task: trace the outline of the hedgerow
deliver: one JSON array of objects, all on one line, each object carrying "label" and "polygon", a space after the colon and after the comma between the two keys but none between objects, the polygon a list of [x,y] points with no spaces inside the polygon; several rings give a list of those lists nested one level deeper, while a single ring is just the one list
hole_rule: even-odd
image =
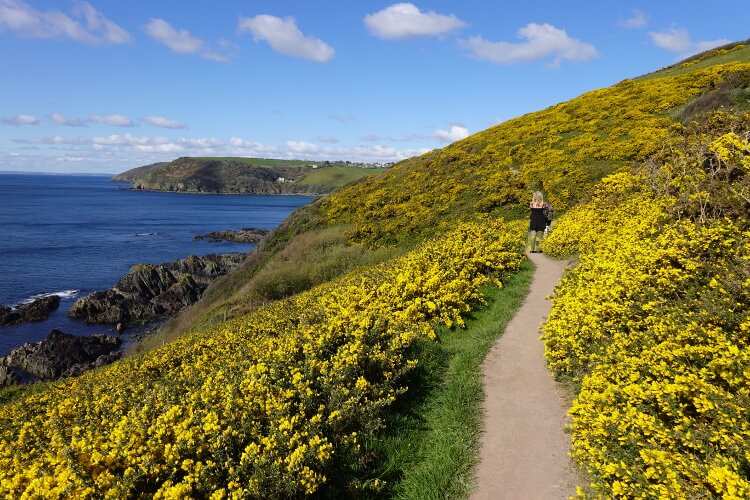
[{"label": "hedgerow", "polygon": [[750,258],[750,198],[750,144],[747,133],[750,117],[732,118],[717,116],[708,121],[723,126],[711,136],[705,129],[691,133],[679,149],[657,156],[658,169],[654,163],[604,179],[592,201],[565,214],[543,245],[546,252],[560,255],[578,252],[579,263],[559,284],[543,334],[549,366],[560,377],[571,381],[579,391],[571,409],[572,455],[591,474],[591,487],[596,495],[651,498],[747,498],[750,494]]},{"label": "hedgerow", "polygon": [[[411,347],[418,341],[435,337],[435,325],[463,326],[462,316],[483,299],[479,288],[515,272],[521,261],[522,227],[491,219],[462,224],[390,263],[363,269],[299,295],[266,306],[211,330],[194,333],[146,354],[128,358],[103,369],[53,384],[47,389],[0,407],[0,495],[10,497],[124,497],[149,494],[159,498],[192,496],[218,498],[299,496],[319,491],[336,471],[367,459],[361,443],[380,429],[382,413],[404,392],[403,378],[418,362]],[[354,479],[345,488],[378,487],[377,482],[365,486]]]}]

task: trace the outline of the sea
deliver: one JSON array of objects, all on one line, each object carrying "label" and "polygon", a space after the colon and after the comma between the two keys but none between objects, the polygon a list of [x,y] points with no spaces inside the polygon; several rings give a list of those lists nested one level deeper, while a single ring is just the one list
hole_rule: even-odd
[{"label": "sea", "polygon": [[270,229],[277,227],[292,211],[310,202],[313,198],[305,196],[218,195],[131,191],[128,184],[113,182],[109,176],[67,175],[0,174],[0,304],[12,306],[52,294],[61,296],[61,306],[45,321],[0,328],[0,356],[23,343],[44,339],[53,328],[74,334],[112,333],[111,327],[104,325],[89,325],[67,317],[67,311],[76,299],[92,292],[112,287],[135,263],[162,263],[194,255],[250,251],[253,245],[193,239],[210,231],[237,229],[248,227]]}]

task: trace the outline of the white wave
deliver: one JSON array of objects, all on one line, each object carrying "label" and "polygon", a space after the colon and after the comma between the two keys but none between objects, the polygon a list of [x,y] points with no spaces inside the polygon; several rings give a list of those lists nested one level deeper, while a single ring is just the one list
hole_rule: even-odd
[{"label": "white wave", "polygon": [[29,297],[21,301],[19,304],[26,304],[34,302],[36,300],[52,296],[58,296],[62,299],[68,299],[76,297],[81,291],[77,289],[70,289],[68,290],[64,290],[53,292],[36,294]]},{"label": "white wave", "polygon": [[145,233],[136,233],[135,236],[139,237],[150,236],[154,236],[158,233],[152,232],[149,232]]}]

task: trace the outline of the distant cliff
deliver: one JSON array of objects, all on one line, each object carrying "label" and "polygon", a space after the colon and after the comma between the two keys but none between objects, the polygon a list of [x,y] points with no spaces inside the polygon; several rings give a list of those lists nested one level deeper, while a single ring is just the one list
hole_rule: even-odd
[{"label": "distant cliff", "polygon": [[170,162],[157,163],[132,169],[113,177],[115,181],[130,182],[134,189],[193,193],[260,194],[323,194],[363,177],[383,172],[384,168],[369,168],[365,165],[340,162],[312,162],[297,160],[279,160],[252,158],[203,158],[183,157]]}]

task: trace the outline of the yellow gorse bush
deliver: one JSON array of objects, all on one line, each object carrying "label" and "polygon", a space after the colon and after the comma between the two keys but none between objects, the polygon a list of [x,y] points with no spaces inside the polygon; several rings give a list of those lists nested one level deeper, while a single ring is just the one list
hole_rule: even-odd
[{"label": "yellow gorse bush", "polygon": [[512,213],[527,206],[530,191],[542,189],[557,210],[573,206],[589,195],[593,186],[606,175],[625,169],[633,162],[643,161],[661,148],[679,141],[683,126],[674,116],[681,107],[703,93],[720,86],[725,80],[750,69],[748,63],[729,63],[694,69],[677,74],[667,73],[639,79],[627,80],[610,87],[589,92],[569,101],[507,121],[439,150],[400,163],[381,176],[372,177],[333,193],[322,202],[324,217],[327,222],[353,224],[352,236],[357,240],[372,241],[399,240],[414,234],[429,233],[441,229],[446,221],[469,213],[502,210]]},{"label": "yellow gorse bush", "polygon": [[[674,217],[676,213],[692,213],[678,204],[711,204],[710,190],[700,200],[684,196],[674,188],[690,184],[683,179],[673,179],[668,194],[654,190],[645,173],[620,173],[603,180],[591,201],[568,212],[543,244],[546,252],[561,255],[579,253],[578,265],[559,284],[543,335],[549,367],[559,376],[573,382],[579,391],[571,409],[572,455],[590,472],[594,494],[626,498],[750,498],[750,234],[746,219],[720,217],[707,220]],[[710,159],[742,165],[750,151],[750,142],[733,132],[708,141]],[[743,201],[736,188],[746,181],[736,175],[721,193],[735,192],[736,213],[742,213]],[[711,169],[713,164],[700,157],[695,163],[695,170],[684,175],[701,177],[700,168]]]},{"label": "yellow gorse bush", "polygon": [[366,268],[291,298],[268,305],[211,330],[192,334],[144,355],[127,358],[108,367],[51,385],[48,389],[0,407],[0,494],[7,497],[123,497],[153,493],[158,498],[193,496],[217,498],[297,496],[316,492],[329,479],[329,472],[363,457],[363,439],[380,429],[382,412],[405,391],[403,376],[417,364],[413,350],[416,341],[434,338],[436,324],[462,326],[462,316],[482,300],[481,287],[516,271],[521,261],[522,226],[489,219],[464,223],[390,263]]}]

